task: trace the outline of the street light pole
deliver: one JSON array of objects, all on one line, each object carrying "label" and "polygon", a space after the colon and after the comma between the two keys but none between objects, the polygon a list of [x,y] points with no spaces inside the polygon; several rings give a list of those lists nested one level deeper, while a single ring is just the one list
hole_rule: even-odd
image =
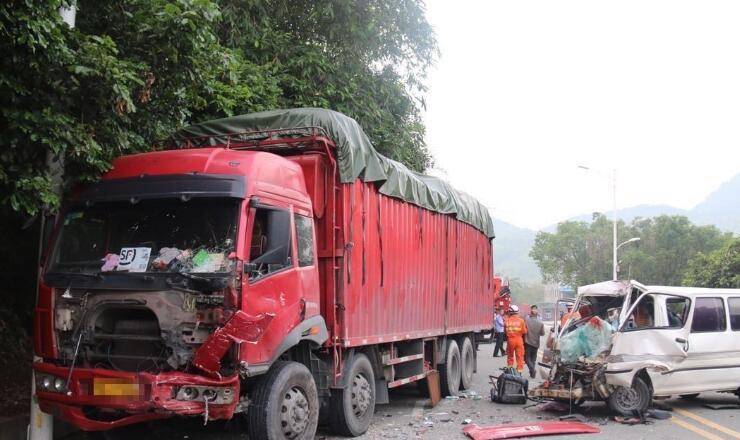
[{"label": "street light pole", "polygon": [[616,169],[612,169],[612,185],[613,207],[613,279],[615,282],[618,278],[618,271],[617,248],[618,248],[617,241],[618,237],[617,236],[618,214],[617,212],[616,189]]},{"label": "street light pole", "polygon": [[[616,195],[616,169],[612,169],[610,178],[611,180],[612,197],[613,205],[613,253],[612,272],[614,281],[618,280],[618,269],[617,250],[618,246],[617,242],[618,238],[617,234],[618,218]],[[589,171],[595,171],[600,174],[602,173],[589,167],[582,165],[578,165],[579,168]]]}]

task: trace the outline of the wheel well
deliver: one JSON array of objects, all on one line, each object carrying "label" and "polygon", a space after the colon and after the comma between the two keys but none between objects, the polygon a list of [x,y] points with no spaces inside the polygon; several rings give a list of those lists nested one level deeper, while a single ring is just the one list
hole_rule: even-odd
[{"label": "wheel well", "polygon": [[648,387],[651,393],[651,395],[654,391],[653,385],[649,375],[646,369],[642,369],[635,374],[635,377],[638,377],[643,380]]}]

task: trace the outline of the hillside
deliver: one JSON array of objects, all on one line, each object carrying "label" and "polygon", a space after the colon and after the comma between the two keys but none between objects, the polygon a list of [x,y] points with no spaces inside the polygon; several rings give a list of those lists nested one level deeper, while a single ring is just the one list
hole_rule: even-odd
[{"label": "hillside", "polygon": [[495,224],[496,238],[494,239],[495,271],[511,278],[518,278],[526,282],[541,282],[541,277],[538,267],[528,254],[534,242],[536,231],[518,227],[500,220],[495,220]]},{"label": "hillside", "polygon": [[705,200],[694,207],[689,214],[689,218],[693,221],[700,224],[713,224],[721,229],[740,234],[740,173],[729,181],[723,184],[715,191],[708,196]]},{"label": "hillside", "polygon": [[[695,224],[706,225],[713,224],[723,230],[740,234],[740,173],[711,193],[700,203],[690,210],[682,209],[667,205],[651,205],[647,204],[624,208],[619,211],[619,219],[629,222],[638,217],[646,218],[662,215],[685,215]],[[495,271],[511,278],[518,278],[526,282],[541,282],[540,271],[535,263],[529,256],[529,252],[534,242],[537,231],[518,227],[500,220],[495,220],[496,239],[494,240],[495,252]],[[568,219],[578,221],[590,221],[593,214],[584,214]],[[556,228],[556,224],[543,229],[548,232],[553,232]]]}]

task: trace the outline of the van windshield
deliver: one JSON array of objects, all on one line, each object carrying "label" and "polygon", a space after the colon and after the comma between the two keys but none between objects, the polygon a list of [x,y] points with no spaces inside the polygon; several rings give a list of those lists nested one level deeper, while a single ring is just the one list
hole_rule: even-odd
[{"label": "van windshield", "polygon": [[127,202],[112,202],[68,209],[62,214],[61,225],[51,258],[48,272],[89,274],[103,272],[151,272],[216,273],[230,271],[228,254],[233,251],[237,225],[238,200],[225,198],[193,198],[186,201],[175,199],[160,199],[144,200],[134,204]]}]

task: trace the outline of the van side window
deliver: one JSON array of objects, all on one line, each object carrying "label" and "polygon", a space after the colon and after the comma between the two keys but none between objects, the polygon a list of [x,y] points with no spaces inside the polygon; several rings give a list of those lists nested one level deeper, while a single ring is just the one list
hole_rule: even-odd
[{"label": "van side window", "polygon": [[252,266],[250,278],[255,278],[269,274],[291,266],[291,248],[290,215],[288,211],[281,209],[258,208],[255,215],[250,246],[250,257],[249,261]]},{"label": "van side window", "polygon": [[693,315],[693,319],[691,329],[692,332],[720,332],[726,330],[726,318],[724,304],[722,298],[711,298],[701,297],[696,299],[696,304]]},{"label": "van side window", "polygon": [[740,331],[740,297],[728,297],[728,303],[730,315],[730,319],[731,329],[734,331]]},{"label": "van side window", "polygon": [[304,267],[314,265],[314,251],[313,228],[313,222],[311,218],[296,214],[294,219],[296,230],[298,258],[299,267]]},{"label": "van side window", "polygon": [[666,298],[667,325],[660,327],[667,328],[682,328],[686,322],[690,306],[690,301],[688,298],[672,297]]},{"label": "van side window", "polygon": [[627,322],[625,328],[629,330],[637,330],[651,328],[655,327],[655,303],[653,295],[647,295],[642,298],[627,319]]}]

